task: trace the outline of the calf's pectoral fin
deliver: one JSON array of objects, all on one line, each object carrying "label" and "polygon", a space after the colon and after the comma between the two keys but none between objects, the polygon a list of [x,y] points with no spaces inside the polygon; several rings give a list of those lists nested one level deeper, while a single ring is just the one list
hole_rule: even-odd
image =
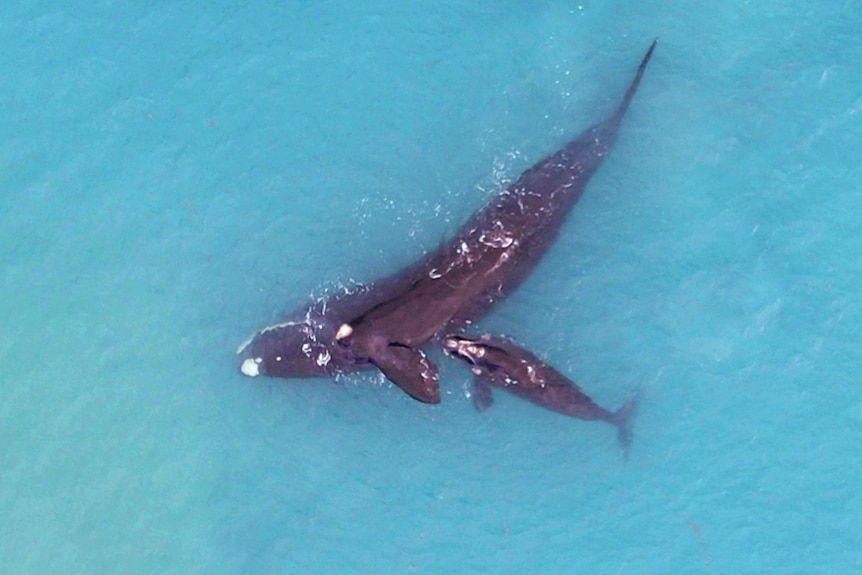
[{"label": "calf's pectoral fin", "polygon": [[427,403],[435,404],[440,402],[440,395],[437,368],[422,352],[414,348],[396,343],[392,343],[377,350],[370,358],[386,377],[415,399]]},{"label": "calf's pectoral fin", "polygon": [[491,387],[483,380],[481,375],[475,375],[472,386],[472,401],[475,408],[478,412],[483,412],[492,406],[494,401],[492,394]]}]

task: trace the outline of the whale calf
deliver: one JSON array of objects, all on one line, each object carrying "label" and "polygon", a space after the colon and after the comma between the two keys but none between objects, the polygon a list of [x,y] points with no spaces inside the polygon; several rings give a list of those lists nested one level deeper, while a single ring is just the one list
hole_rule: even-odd
[{"label": "whale calf", "polygon": [[542,407],[564,415],[585,420],[605,421],[617,427],[619,440],[625,451],[629,447],[632,437],[630,421],[636,405],[635,397],[612,413],[598,405],[572,381],[560,372],[510,340],[486,335],[476,338],[454,334],[444,338],[443,350],[446,354],[467,364],[474,374],[472,397],[475,406],[480,412],[485,410],[493,404],[492,388],[502,389]]},{"label": "whale calf", "polygon": [[336,375],[376,367],[389,379],[412,397],[427,404],[440,402],[438,370],[422,348],[431,342],[439,344],[443,334],[461,331],[490,311],[494,305],[513,291],[529,274],[554,241],[565,218],[611,150],[624,117],[632,101],[657,43],[653,40],[619,104],[607,118],[591,126],[559,150],[537,162],[475,214],[450,239],[414,263],[388,277],[359,288],[310,303],[281,322],[261,330],[239,348],[240,371],[245,375],[295,378]]}]

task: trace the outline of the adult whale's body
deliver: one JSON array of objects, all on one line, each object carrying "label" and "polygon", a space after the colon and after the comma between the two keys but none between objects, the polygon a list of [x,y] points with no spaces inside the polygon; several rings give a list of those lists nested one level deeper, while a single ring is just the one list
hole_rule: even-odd
[{"label": "adult whale's body", "polygon": [[617,109],[609,118],[592,126],[561,149],[535,164],[477,213],[451,239],[415,263],[389,277],[362,288],[313,303],[285,322],[263,329],[239,349],[242,373],[251,376],[262,375],[278,377],[330,376],[377,366],[385,376],[417,400],[429,403],[440,402],[437,370],[420,349],[425,342],[462,328],[481,317],[525,279],[554,240],[563,221],[614,144],[616,135],[655,47],[655,40],[644,56],[634,78]]}]

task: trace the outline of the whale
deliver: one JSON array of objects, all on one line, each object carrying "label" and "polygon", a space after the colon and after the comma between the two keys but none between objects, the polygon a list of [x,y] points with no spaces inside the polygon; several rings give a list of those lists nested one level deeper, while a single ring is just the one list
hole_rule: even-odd
[{"label": "whale", "polygon": [[603,421],[614,425],[618,431],[618,440],[626,452],[631,444],[632,436],[630,422],[636,406],[636,395],[615,411],[609,411],[597,404],[569,378],[528,351],[508,339],[485,334],[477,338],[452,333],[444,338],[443,349],[445,354],[468,365],[474,374],[471,395],[474,405],[478,411],[484,411],[493,405],[492,388],[501,389],[549,410],[571,417],[591,421]]},{"label": "whale", "polygon": [[279,321],[258,331],[238,348],[239,369],[243,375],[291,378],[332,377],[361,370],[376,369],[415,400],[433,404],[441,402],[438,369],[426,353],[431,346],[439,347],[445,334],[463,332],[488,313],[525,280],[557,238],[561,225],[613,148],[623,120],[639,86],[657,43],[652,41],[618,105],[602,120],[592,125],[562,147],[534,164],[469,218],[452,237],[411,264],[383,279],[311,301]]}]

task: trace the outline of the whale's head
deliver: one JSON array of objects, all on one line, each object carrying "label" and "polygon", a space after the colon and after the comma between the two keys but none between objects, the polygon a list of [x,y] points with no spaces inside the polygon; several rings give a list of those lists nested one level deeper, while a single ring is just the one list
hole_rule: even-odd
[{"label": "whale's head", "polygon": [[443,349],[444,353],[450,357],[461,361],[471,366],[480,367],[488,367],[487,362],[485,358],[487,349],[482,339],[473,339],[458,335],[448,335],[444,338]]},{"label": "whale's head", "polygon": [[507,351],[500,346],[506,343],[499,338],[495,339],[486,334],[476,338],[454,334],[445,336],[443,343],[443,350],[446,355],[467,365],[475,375],[496,372],[501,369],[500,361],[506,361]]},{"label": "whale's head", "polygon": [[332,357],[342,352],[334,342],[335,330],[326,322],[318,321],[308,316],[302,320],[285,322],[267,327],[255,334],[239,348],[240,370],[244,375],[254,377],[259,375],[273,377],[307,377],[332,375],[338,372],[339,357]]}]

